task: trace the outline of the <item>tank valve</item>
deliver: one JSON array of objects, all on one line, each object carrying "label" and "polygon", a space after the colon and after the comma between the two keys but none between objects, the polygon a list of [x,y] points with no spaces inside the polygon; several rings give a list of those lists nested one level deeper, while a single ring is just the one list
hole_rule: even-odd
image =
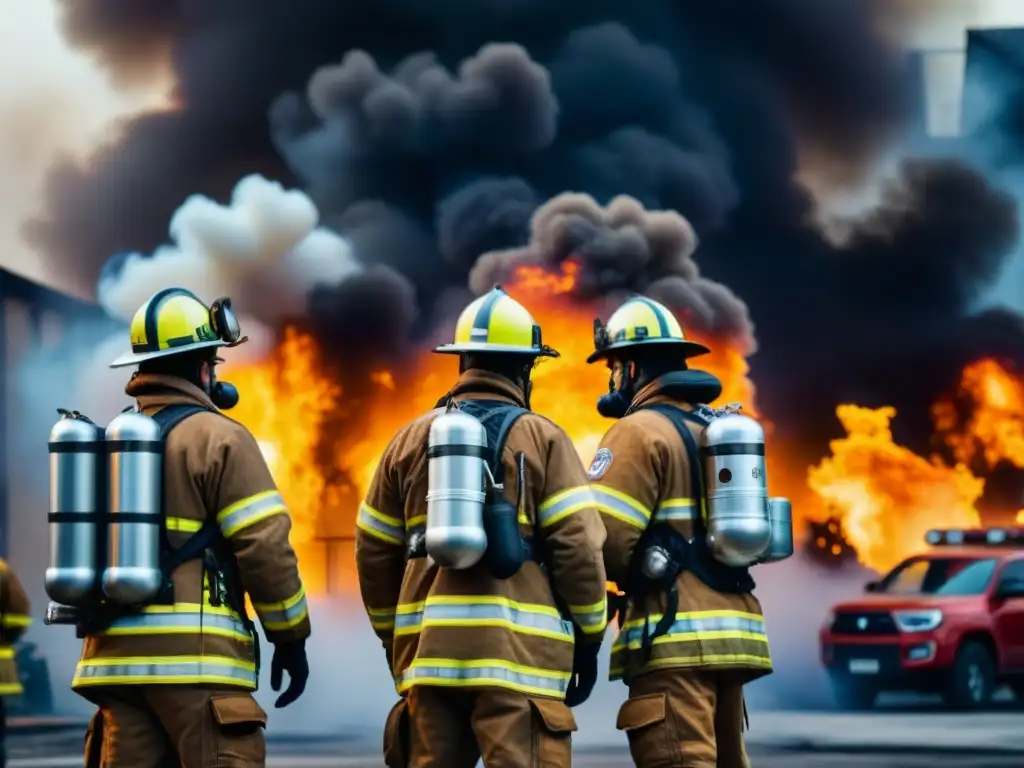
[{"label": "tank valve", "polygon": [[44,624],[48,626],[53,625],[72,625],[77,624],[81,613],[76,608],[52,602],[50,602],[47,607],[44,619]]}]

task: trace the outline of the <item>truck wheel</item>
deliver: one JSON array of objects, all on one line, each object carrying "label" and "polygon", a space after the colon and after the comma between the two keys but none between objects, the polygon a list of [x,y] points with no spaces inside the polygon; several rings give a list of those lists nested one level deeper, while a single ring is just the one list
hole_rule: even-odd
[{"label": "truck wheel", "polygon": [[972,709],[980,709],[989,705],[995,688],[995,662],[991,653],[984,644],[977,642],[969,642],[958,650],[945,696],[946,703],[957,708]]},{"label": "truck wheel", "polygon": [[874,686],[860,681],[845,679],[833,679],[832,684],[833,695],[836,702],[842,710],[851,711],[867,711],[873,708],[876,700],[878,691]]}]

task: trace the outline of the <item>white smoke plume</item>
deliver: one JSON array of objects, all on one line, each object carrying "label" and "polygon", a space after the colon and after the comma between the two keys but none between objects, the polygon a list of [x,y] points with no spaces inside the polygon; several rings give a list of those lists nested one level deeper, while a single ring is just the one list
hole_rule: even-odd
[{"label": "white smoke plume", "polygon": [[[127,321],[150,295],[168,286],[182,286],[209,303],[220,296],[231,296],[237,311],[270,326],[306,313],[306,297],[315,285],[333,286],[361,269],[345,239],[319,226],[319,212],[310,198],[301,191],[285,189],[282,185],[258,175],[249,175],[237,183],[227,206],[200,195],[191,195],[171,217],[169,232],[172,243],[159,248],[151,255],[127,254],[102,274],[97,290],[99,301],[109,314]],[[251,323],[243,329],[250,335]]]},{"label": "white smoke plume", "polygon": [[41,212],[47,170],[59,159],[82,161],[101,143],[117,138],[117,121],[135,114],[168,107],[173,80],[168,66],[156,66],[123,91],[115,91],[98,65],[87,54],[70,49],[59,32],[60,14],[56,0],[3,0],[3,22],[0,26],[0,70],[6,74],[0,80],[0,185],[0,266],[57,288],[84,297],[91,296],[93,286],[84,284],[48,256],[29,249],[21,235],[22,226]]}]

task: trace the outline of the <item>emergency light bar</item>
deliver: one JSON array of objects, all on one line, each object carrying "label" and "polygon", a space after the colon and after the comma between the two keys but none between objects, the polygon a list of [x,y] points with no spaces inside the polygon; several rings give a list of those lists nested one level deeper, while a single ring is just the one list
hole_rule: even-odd
[{"label": "emergency light bar", "polygon": [[933,546],[950,546],[973,545],[996,546],[1015,546],[1024,547],[1024,528],[993,528],[992,529],[940,530],[931,530],[926,533],[925,538],[926,543]]}]

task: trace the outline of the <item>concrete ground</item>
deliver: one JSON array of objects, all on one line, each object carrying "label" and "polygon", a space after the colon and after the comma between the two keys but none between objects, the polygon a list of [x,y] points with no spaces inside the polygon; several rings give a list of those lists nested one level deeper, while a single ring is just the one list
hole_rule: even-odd
[{"label": "concrete ground", "polygon": [[[789,712],[754,713],[748,743],[753,768],[994,768],[1020,768],[1024,763],[1024,712],[998,712],[981,714],[923,713],[885,711],[860,715]],[[347,737],[288,736],[271,734],[269,768],[381,768],[378,734],[360,733]],[[54,721],[47,723],[36,722],[32,728],[16,723],[10,738],[8,768],[62,768],[82,765],[82,723]],[[574,763],[578,768],[623,768],[631,764],[623,742],[613,733],[607,744],[579,743]]]}]

